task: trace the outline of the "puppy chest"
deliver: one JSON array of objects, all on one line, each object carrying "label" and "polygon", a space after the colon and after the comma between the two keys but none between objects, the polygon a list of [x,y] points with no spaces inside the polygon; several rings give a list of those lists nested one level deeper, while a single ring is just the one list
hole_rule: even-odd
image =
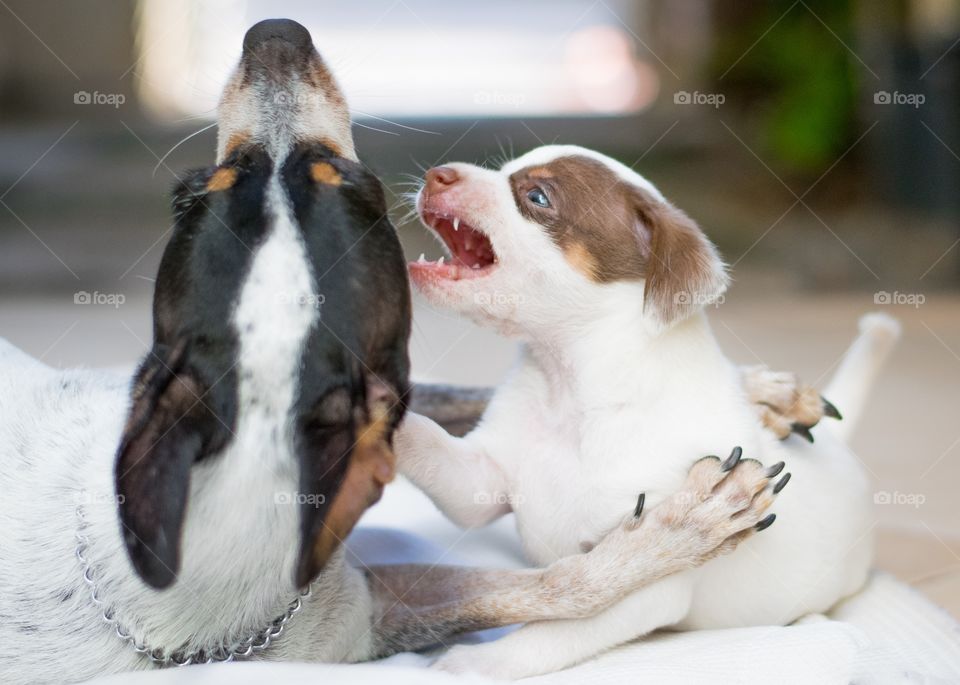
[{"label": "puppy chest", "polygon": [[650,490],[660,491],[656,477],[637,464],[608,462],[589,458],[570,447],[555,446],[552,450],[541,452],[527,462],[516,483],[516,491],[513,504],[519,532],[526,552],[532,561],[542,564],[589,549],[633,512],[640,493]]}]

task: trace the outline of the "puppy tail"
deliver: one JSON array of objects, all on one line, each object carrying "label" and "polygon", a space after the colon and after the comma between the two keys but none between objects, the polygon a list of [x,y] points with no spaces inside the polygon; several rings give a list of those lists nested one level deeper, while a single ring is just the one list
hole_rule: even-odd
[{"label": "puppy tail", "polygon": [[864,315],[859,321],[859,334],[847,351],[829,385],[822,395],[835,405],[843,415],[843,420],[830,426],[844,441],[849,439],[858,422],[877,375],[892,351],[901,333],[901,326],[895,318],[883,313],[875,312]]}]

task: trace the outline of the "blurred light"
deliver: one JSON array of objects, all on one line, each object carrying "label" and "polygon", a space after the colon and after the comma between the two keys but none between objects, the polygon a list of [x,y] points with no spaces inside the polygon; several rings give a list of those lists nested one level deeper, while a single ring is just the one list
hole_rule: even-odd
[{"label": "blurred light", "polygon": [[374,2],[352,5],[300,1],[216,0],[199,4],[184,0],[143,0],[140,31],[141,62],[138,68],[143,99],[154,112],[165,118],[192,116],[212,118],[221,88],[239,57],[243,34],[255,21],[272,16],[289,16],[303,23],[312,33],[315,44],[334,71],[355,114],[390,117],[566,115],[633,112],[652,104],[660,82],[651,66],[637,60],[633,38],[619,25],[613,9],[624,5],[624,0],[598,4],[580,0],[556,0],[548,4],[490,0],[480,7],[469,4],[434,4],[409,0],[402,3]]},{"label": "blurred light", "polygon": [[656,96],[658,85],[655,72],[648,68],[644,70],[635,57],[629,36],[620,28],[602,25],[588,27],[572,34],[566,43],[565,58],[566,68],[572,79],[576,94],[587,109],[599,112],[620,112],[640,109],[652,103]]}]

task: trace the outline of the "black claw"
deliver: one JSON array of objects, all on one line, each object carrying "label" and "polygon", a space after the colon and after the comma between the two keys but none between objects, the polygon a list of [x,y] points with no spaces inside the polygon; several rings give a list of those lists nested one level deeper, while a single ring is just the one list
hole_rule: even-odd
[{"label": "black claw", "polygon": [[769,515],[757,523],[755,526],[756,531],[762,531],[769,527],[776,519],[776,514],[769,514]]},{"label": "black claw", "polygon": [[638,498],[638,500],[634,512],[634,517],[638,519],[641,515],[644,507],[645,497],[645,493],[641,493]]},{"label": "black claw", "polygon": [[782,461],[775,464],[768,468],[766,474],[767,478],[772,478],[777,476],[782,471],[785,466],[785,462]]},{"label": "black claw", "polygon": [[737,464],[739,462],[742,455],[742,448],[738,446],[733,448],[732,452],[728,458],[721,466],[721,470],[725,472],[732,470]]},{"label": "black claw", "polygon": [[826,398],[821,397],[824,413],[827,416],[838,420],[842,420],[842,416],[838,409],[830,402]]},{"label": "black claw", "polygon": [[807,440],[808,442],[813,443],[814,439],[809,427],[796,423],[792,425],[792,431],[796,433]]},{"label": "black claw", "polygon": [[777,482],[773,489],[773,494],[779,494],[789,481],[791,477],[791,473],[788,472]]}]

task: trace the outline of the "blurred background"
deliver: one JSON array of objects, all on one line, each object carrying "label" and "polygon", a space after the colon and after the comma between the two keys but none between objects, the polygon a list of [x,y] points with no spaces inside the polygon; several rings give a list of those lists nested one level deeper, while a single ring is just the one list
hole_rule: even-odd
[{"label": "blurred background", "polygon": [[[454,160],[493,164],[541,144],[557,142],[592,146],[636,168],[702,224],[732,266],[736,284],[711,315],[723,347],[736,361],[795,371],[822,387],[855,333],[857,316],[874,308],[893,314],[904,324],[904,338],[876,391],[854,446],[873,479],[880,566],[901,576],[960,616],[960,217],[960,2],[956,0],[809,0],[729,3],[694,0],[487,0],[483,3],[374,0],[358,3],[306,0],[0,0],[0,334],[53,366],[129,367],[148,349],[153,274],[170,231],[167,193],[183,169],[212,163],[215,142],[214,115],[219,91],[237,58],[244,30],[259,19],[284,15],[305,24],[349,95],[360,157],[384,178],[408,256],[439,256],[440,248],[416,222],[404,222],[411,179],[438,162]],[[480,384],[497,383],[514,358],[514,345],[418,303],[412,352],[416,378]]]}]

